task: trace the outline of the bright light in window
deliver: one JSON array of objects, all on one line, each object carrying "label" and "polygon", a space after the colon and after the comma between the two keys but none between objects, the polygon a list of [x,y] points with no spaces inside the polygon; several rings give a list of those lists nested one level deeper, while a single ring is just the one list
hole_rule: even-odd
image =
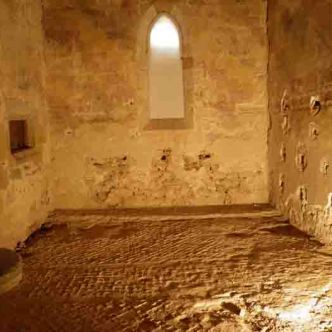
[{"label": "bright light in window", "polygon": [[178,50],[180,45],[179,36],[177,29],[174,24],[170,19],[165,16],[161,16],[154,25],[151,31],[150,38],[150,47],[154,48],[166,50]]}]

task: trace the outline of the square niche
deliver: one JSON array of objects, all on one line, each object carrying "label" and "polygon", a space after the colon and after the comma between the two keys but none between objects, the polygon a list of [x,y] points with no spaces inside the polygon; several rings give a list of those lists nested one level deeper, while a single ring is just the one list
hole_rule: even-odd
[{"label": "square niche", "polygon": [[15,154],[22,151],[27,150],[32,148],[32,144],[31,142],[29,128],[29,124],[27,120],[21,119],[19,120],[10,120],[9,123],[10,148],[12,154]]}]

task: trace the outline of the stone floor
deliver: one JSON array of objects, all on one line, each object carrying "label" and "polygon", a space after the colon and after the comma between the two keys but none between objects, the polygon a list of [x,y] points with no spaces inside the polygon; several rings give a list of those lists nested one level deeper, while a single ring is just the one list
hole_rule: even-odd
[{"label": "stone floor", "polygon": [[62,331],[216,331],[332,331],[332,255],[330,250],[289,225],[285,220],[272,210],[265,207],[222,211],[217,209],[189,210],[163,210],[108,212],[59,212],[52,217],[52,224],[32,236],[21,250],[24,266],[24,277],[19,287],[0,296],[0,331],[32,332]]}]

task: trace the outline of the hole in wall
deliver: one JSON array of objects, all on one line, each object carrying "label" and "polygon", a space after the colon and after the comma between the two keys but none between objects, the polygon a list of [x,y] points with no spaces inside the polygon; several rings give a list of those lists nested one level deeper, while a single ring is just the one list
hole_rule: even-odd
[{"label": "hole in wall", "polygon": [[297,164],[298,168],[300,171],[304,171],[306,167],[306,158],[304,154],[298,154],[297,159]]},{"label": "hole in wall", "polygon": [[327,176],[328,175],[329,167],[329,161],[325,158],[323,158],[320,163],[320,171],[323,175]]},{"label": "hole in wall", "polygon": [[282,162],[286,162],[287,155],[287,151],[286,148],[285,143],[282,143],[280,150],[280,159]]},{"label": "hole in wall", "polygon": [[283,174],[279,174],[279,189],[280,193],[283,193],[285,188],[285,175]]},{"label": "hole in wall", "polygon": [[9,123],[10,148],[12,154],[18,153],[18,152],[32,148],[32,146],[31,142],[29,138],[29,132],[28,121],[26,120],[10,120]]},{"label": "hole in wall", "polygon": [[297,193],[298,195],[298,199],[302,202],[307,202],[307,188],[304,186],[300,186],[298,189]]},{"label": "hole in wall", "polygon": [[198,157],[199,159],[200,160],[204,160],[209,159],[211,158],[211,154],[209,153],[201,153],[201,155],[200,153]]},{"label": "hole in wall", "polygon": [[295,159],[296,166],[299,171],[304,172],[307,166],[307,151],[305,145],[302,143],[298,143],[296,150],[296,154]]},{"label": "hole in wall", "polygon": [[68,127],[67,127],[64,132],[64,133],[66,136],[70,136],[73,135],[74,132],[72,128]]},{"label": "hole in wall", "polygon": [[169,161],[171,156],[172,150],[169,148],[164,149],[162,150],[162,154],[160,158],[160,160],[164,162]]},{"label": "hole in wall", "polygon": [[289,99],[288,95],[287,90],[285,90],[281,99],[280,108],[281,113],[284,113],[285,114],[289,109],[290,108],[289,103]]},{"label": "hole in wall", "polygon": [[319,96],[312,96],[310,100],[310,111],[312,115],[316,115],[320,113],[321,109],[321,101]]},{"label": "hole in wall", "polygon": [[283,116],[282,125],[282,130],[284,135],[287,135],[288,131],[289,133],[290,128],[289,119],[287,115],[285,115]]},{"label": "hole in wall", "polygon": [[312,140],[316,140],[318,138],[320,131],[319,132],[319,127],[316,123],[312,122],[309,125],[309,136]]}]

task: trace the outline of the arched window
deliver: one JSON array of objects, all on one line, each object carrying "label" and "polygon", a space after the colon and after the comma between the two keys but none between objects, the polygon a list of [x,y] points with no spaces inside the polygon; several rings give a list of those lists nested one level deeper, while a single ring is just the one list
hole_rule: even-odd
[{"label": "arched window", "polygon": [[166,15],[161,15],[154,23],[150,32],[149,45],[149,91],[150,119],[183,119],[185,115],[184,112],[184,96],[183,79],[181,55],[181,39],[177,27],[171,19]]}]

